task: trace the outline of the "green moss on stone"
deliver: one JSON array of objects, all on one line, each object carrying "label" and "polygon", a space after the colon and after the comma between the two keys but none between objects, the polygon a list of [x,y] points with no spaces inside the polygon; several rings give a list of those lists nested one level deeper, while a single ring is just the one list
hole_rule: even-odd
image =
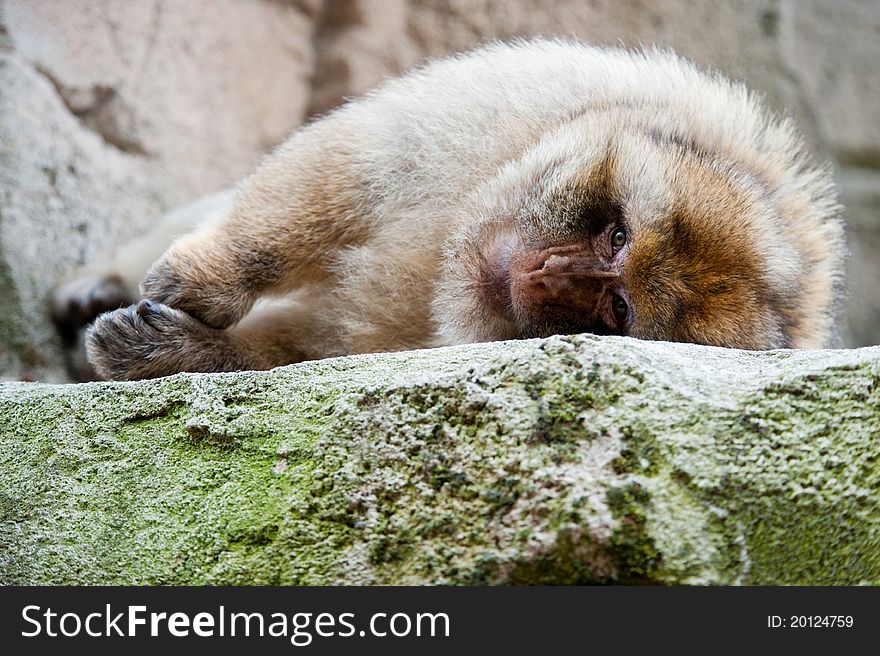
[{"label": "green moss on stone", "polygon": [[578,336],[320,361],[259,373],[181,375],[156,381],[59,386],[8,384],[0,388],[0,583],[280,584],[373,583],[880,583],[878,436],[880,432],[879,350],[755,354],[700,347]]}]

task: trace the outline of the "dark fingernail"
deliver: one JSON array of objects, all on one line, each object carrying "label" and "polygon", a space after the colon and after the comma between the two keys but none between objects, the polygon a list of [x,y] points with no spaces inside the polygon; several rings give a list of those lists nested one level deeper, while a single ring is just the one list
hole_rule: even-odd
[{"label": "dark fingernail", "polygon": [[141,317],[144,317],[149,314],[153,312],[154,304],[150,301],[146,299],[142,299],[138,304],[136,310],[137,314]]}]

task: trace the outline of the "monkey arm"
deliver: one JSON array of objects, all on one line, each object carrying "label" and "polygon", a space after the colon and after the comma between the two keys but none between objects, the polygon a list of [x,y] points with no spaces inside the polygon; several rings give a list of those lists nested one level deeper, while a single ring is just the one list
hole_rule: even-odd
[{"label": "monkey arm", "polygon": [[209,225],[227,214],[235,191],[228,189],[204,197],[161,216],[147,233],[129,242],[122,244],[107,256],[88,263],[73,272],[53,291],[51,302],[51,314],[62,335],[71,342],[82,327],[90,323],[100,314],[135,302],[139,295],[139,285],[149,268],[179,236],[189,233],[201,225]]},{"label": "monkey arm", "polygon": [[331,117],[296,134],[263,163],[240,187],[225,218],[191,234],[176,242],[148,271],[141,285],[142,296],[151,300],[184,311],[212,328],[224,328],[239,322],[260,296],[282,294],[305,283],[323,280],[339,249],[360,243],[369,237],[371,215],[352,141],[348,139],[343,116]]}]

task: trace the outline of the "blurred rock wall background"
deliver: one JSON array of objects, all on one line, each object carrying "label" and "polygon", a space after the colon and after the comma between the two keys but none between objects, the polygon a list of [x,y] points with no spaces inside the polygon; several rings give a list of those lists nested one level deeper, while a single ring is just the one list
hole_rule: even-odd
[{"label": "blurred rock wall background", "polygon": [[80,263],[141,232],[161,212],[232,183],[250,170],[259,157],[305,120],[426,59],[470,48],[491,39],[534,35],[576,37],[592,43],[634,46],[657,43],[670,46],[705,67],[716,68],[764,93],[771,106],[794,117],[815,153],[834,164],[847,212],[850,250],[849,295],[843,314],[842,347],[880,343],[880,35],[880,4],[874,0],[261,0],[0,0],[0,377],[67,381],[61,346],[48,319],[45,298],[57,280]]}]

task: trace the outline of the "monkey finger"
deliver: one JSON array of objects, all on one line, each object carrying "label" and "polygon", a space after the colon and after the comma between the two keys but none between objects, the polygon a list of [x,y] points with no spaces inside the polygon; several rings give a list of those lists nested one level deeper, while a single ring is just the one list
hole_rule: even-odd
[{"label": "monkey finger", "polygon": [[184,312],[150,300],[143,300],[136,304],[100,315],[86,335],[86,350],[89,361],[102,377],[117,380],[126,380],[164,376],[181,371],[214,371],[219,361],[226,370],[244,369],[247,363],[242,353],[235,348],[227,331],[210,328]]}]

